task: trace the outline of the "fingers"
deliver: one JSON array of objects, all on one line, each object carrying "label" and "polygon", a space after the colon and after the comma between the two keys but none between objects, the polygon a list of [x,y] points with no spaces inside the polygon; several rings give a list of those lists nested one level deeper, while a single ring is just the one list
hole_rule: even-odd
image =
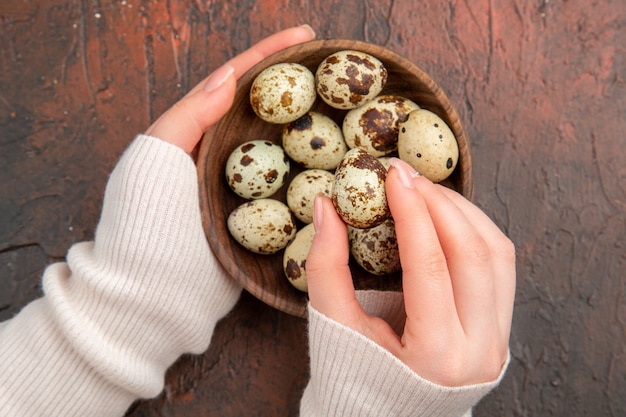
[{"label": "fingers", "polygon": [[401,351],[401,344],[398,336],[387,322],[380,318],[368,315],[363,309],[356,296],[351,274],[348,263],[349,251],[347,232],[347,227],[338,215],[330,199],[322,195],[317,195],[314,202],[314,222],[316,233],[306,261],[306,270],[309,299],[313,308],[330,318],[360,333],[393,353]]},{"label": "fingers", "polygon": [[387,175],[386,192],[388,201],[396,226],[396,232],[403,274],[403,286],[407,319],[404,338],[413,340],[435,338],[455,337],[461,329],[457,314],[452,285],[444,253],[440,245],[436,228],[431,219],[426,201],[416,189],[414,183],[417,179],[427,181],[423,178],[415,178],[411,176],[414,171],[405,163],[396,159],[391,159],[392,168]]},{"label": "fingers", "polygon": [[245,73],[253,66],[267,57],[281,50],[291,46],[315,39],[315,33],[309,25],[303,25],[296,27],[290,28],[274,34],[262,40],[241,54],[230,60],[229,63],[235,70],[235,74],[238,79]]},{"label": "fingers", "polygon": [[426,181],[416,182],[416,188],[424,197],[437,232],[441,246],[446,258],[453,288],[455,302],[459,319],[466,335],[481,338],[492,336],[494,331],[498,331],[496,307],[495,303],[496,297],[494,282],[493,259],[490,249],[480,231],[470,222],[462,211],[442,192],[441,187]]},{"label": "fingers", "polygon": [[405,342],[423,346],[418,340],[427,338],[431,347],[439,345],[445,352],[445,338],[463,348],[459,351],[450,350],[451,358],[465,355],[466,366],[474,371],[467,373],[471,381],[484,381],[485,369],[498,370],[507,354],[515,285],[515,271],[514,250],[510,241],[483,212],[457,193],[413,174],[414,170],[401,160],[393,160],[387,183],[387,197],[394,217],[403,269],[403,282],[408,320],[405,329]]},{"label": "fingers", "polygon": [[167,111],[148,128],[146,133],[181,147],[186,152],[191,153],[198,143],[205,131],[219,120],[230,109],[235,94],[236,80],[253,66],[265,58],[282,49],[300,43],[312,40],[315,35],[312,29],[307,25],[303,25],[281,31],[262,40],[241,54],[235,57],[216,70],[208,77],[197,85],[182,99]]},{"label": "fingers", "polygon": [[481,210],[458,193],[445,187],[441,187],[442,192],[463,212],[465,216],[473,225],[476,230],[481,230],[492,257],[495,295],[495,306],[497,313],[498,324],[501,331],[502,342],[503,346],[508,346],[508,342],[511,326],[514,302],[516,283],[515,256],[515,247],[509,238],[505,236],[492,220]]},{"label": "fingers", "polygon": [[234,98],[236,87],[236,80],[234,76],[234,69],[231,65],[225,64],[208,77],[203,89],[187,95],[173,106],[160,117],[146,130],[146,134],[156,137],[180,147],[187,153],[191,153],[206,130],[220,119],[230,108]]},{"label": "fingers", "polygon": [[355,314],[354,309],[360,310],[360,306],[355,297],[355,292],[348,263],[349,255],[347,228],[336,212],[331,200],[325,196],[317,195],[314,201],[314,222],[316,233],[306,261],[306,272],[309,298],[312,306],[320,312],[344,324],[349,325]]},{"label": "fingers", "polygon": [[[239,79],[244,74],[251,68],[262,60],[281,50],[301,43],[310,41],[315,38],[315,33],[309,25],[303,25],[301,26],[289,28],[271,35],[252,46],[244,52],[229,60],[226,64],[231,66],[234,70],[235,78]],[[191,90],[190,95],[201,89],[208,79],[206,79]]]}]

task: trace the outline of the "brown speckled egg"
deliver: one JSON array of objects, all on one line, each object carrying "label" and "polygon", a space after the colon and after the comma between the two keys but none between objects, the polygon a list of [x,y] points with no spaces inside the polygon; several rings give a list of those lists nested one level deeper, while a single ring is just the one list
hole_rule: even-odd
[{"label": "brown speckled egg", "polygon": [[459,156],[458,144],[453,133],[447,124],[436,114],[425,109],[420,109],[410,113],[406,121],[401,123],[398,139],[398,151],[399,157],[408,163],[422,175],[434,182],[440,182],[446,179],[454,170],[457,164]]},{"label": "brown speckled egg", "polygon": [[336,168],[348,148],[345,143],[341,129],[329,116],[316,112],[309,112],[296,120],[284,126],[282,134],[282,144],[283,148],[290,158],[296,162],[301,163],[304,167],[331,170]]},{"label": "brown speckled egg", "polygon": [[350,251],[353,257],[360,266],[367,271],[376,275],[382,275],[391,274],[400,270],[400,260],[394,222],[390,217],[382,223],[371,228],[365,229],[348,228],[350,245]]},{"label": "brown speckled egg", "polygon": [[283,269],[288,280],[293,286],[299,290],[304,292],[308,291],[308,286],[306,276],[306,261],[315,234],[315,230],[313,224],[309,224],[298,231],[294,239],[286,246],[283,256]]},{"label": "brown speckled egg", "polygon": [[313,204],[316,195],[320,193],[330,197],[334,179],[334,174],[328,171],[319,169],[309,169],[301,172],[292,179],[287,190],[286,198],[287,204],[298,220],[307,223],[311,223],[313,216]]},{"label": "brown speckled egg", "polygon": [[231,189],[240,196],[249,199],[265,198],[271,196],[285,183],[290,171],[290,164],[289,159],[280,146],[269,141],[255,140],[244,143],[232,151],[227,161],[225,171],[227,181]]},{"label": "brown speckled egg", "polygon": [[386,169],[374,156],[359,148],[354,148],[347,152],[335,172],[335,181],[331,194],[331,198],[338,213],[347,225],[358,228],[369,228],[381,223],[391,215],[387,202],[385,189]]},{"label": "brown speckled egg", "polygon": [[250,103],[255,113],[263,120],[271,123],[280,124],[288,123],[300,117],[310,110],[316,99],[315,78],[311,71],[303,65],[295,63],[279,63],[265,69],[254,79],[250,92]]},{"label": "brown speckled egg", "polygon": [[346,144],[351,148],[358,147],[367,151],[377,157],[387,155],[397,149],[399,123],[405,120],[410,112],[420,108],[416,103],[404,97],[392,95],[383,95],[355,109],[350,110],[346,115],[343,122],[342,129]]},{"label": "brown speckled egg", "polygon": [[247,249],[257,254],[273,254],[284,248],[293,238],[297,232],[295,220],[288,207],[280,201],[272,199],[258,199],[244,203],[231,212],[227,220],[227,226],[230,233],[235,240]]},{"label": "brown speckled egg", "polygon": [[391,156],[383,156],[377,158],[379,162],[383,165],[387,172],[388,172],[391,165],[390,166],[390,162]]},{"label": "brown speckled egg", "polygon": [[363,52],[350,50],[343,50],[334,53],[324,59],[317,68],[315,78],[317,93],[331,107],[339,109],[353,109],[375,98],[382,90],[387,80],[388,74],[382,62],[373,56]]}]

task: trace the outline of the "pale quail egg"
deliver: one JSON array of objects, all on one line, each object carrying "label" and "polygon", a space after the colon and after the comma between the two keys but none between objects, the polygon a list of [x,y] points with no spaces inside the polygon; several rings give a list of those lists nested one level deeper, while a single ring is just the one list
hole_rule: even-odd
[{"label": "pale quail egg", "polygon": [[290,164],[289,159],[280,146],[269,141],[255,140],[244,143],[233,150],[227,159],[225,172],[228,184],[234,192],[242,197],[249,199],[265,198],[271,196],[285,183],[290,171]]},{"label": "pale quail egg", "polygon": [[328,171],[319,169],[309,169],[301,172],[292,179],[287,190],[286,197],[287,204],[298,220],[307,223],[311,223],[313,218],[313,204],[316,195],[320,193],[330,197],[334,179],[334,174]]},{"label": "pale quail egg", "polygon": [[333,108],[342,109],[353,109],[375,98],[382,90],[387,80],[388,74],[382,62],[373,56],[363,52],[351,50],[343,50],[334,53],[324,59],[317,68],[315,78],[317,92],[324,102]]},{"label": "pale quail egg", "polygon": [[283,148],[290,158],[308,168],[315,168],[331,170],[336,168],[348,148],[345,143],[341,129],[330,117],[317,112],[309,112],[296,120],[284,126],[282,134],[282,144]]},{"label": "pale quail egg", "polygon": [[388,218],[382,223],[369,229],[360,229],[349,227],[349,231],[350,251],[353,257],[360,266],[367,271],[376,275],[382,275],[391,274],[400,270],[400,260],[394,222],[392,218]]},{"label": "pale quail egg", "polygon": [[387,172],[389,171],[390,166],[390,162],[389,162],[391,158],[390,156],[383,156],[377,158],[379,162],[383,165]]},{"label": "pale quail egg", "polygon": [[298,231],[294,239],[288,245],[285,249],[283,256],[283,268],[288,281],[297,289],[304,292],[308,291],[306,275],[306,261],[315,233],[314,224],[308,224]]},{"label": "pale quail egg", "polygon": [[295,220],[288,207],[280,201],[272,199],[258,199],[246,202],[239,206],[231,212],[227,220],[227,226],[230,233],[235,240],[250,251],[260,254],[273,254],[284,248],[293,238],[297,232]]},{"label": "pale quail egg", "polygon": [[311,71],[306,67],[297,63],[278,63],[265,69],[254,79],[250,92],[250,103],[255,113],[263,120],[272,123],[279,124],[288,123],[300,117],[309,111],[316,99],[315,78]]},{"label": "pale quail egg", "polygon": [[367,151],[377,157],[389,154],[397,149],[399,123],[405,120],[410,112],[420,108],[416,103],[404,97],[392,95],[383,95],[355,109],[350,110],[346,115],[343,121],[342,130],[346,144],[351,148],[358,147]]},{"label": "pale quail egg", "polygon": [[406,121],[401,123],[398,139],[398,151],[399,157],[408,163],[422,175],[434,182],[440,182],[446,179],[454,170],[457,164],[459,156],[458,144],[453,133],[447,124],[437,114],[425,109],[420,109],[410,113]]},{"label": "pale quail egg", "polygon": [[331,194],[331,198],[338,213],[348,225],[358,228],[369,228],[381,223],[391,214],[387,202],[385,190],[386,169],[374,156],[359,148],[354,148],[347,152],[335,172],[335,181]]}]

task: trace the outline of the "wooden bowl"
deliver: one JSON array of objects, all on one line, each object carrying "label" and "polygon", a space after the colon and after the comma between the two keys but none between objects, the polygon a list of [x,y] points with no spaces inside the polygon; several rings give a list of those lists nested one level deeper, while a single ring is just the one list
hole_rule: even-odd
[{"label": "wooden bowl", "polygon": [[[225,178],[224,167],[229,154],[237,145],[253,139],[262,139],[281,144],[282,126],[265,122],[256,116],[249,103],[249,90],[254,79],[265,67],[282,62],[297,62],[307,67],[314,73],[318,65],[325,57],[339,50],[351,49],[366,52],[378,58],[385,66],[388,72],[388,80],[382,94],[395,94],[404,96],[440,116],[450,127],[458,140],[460,155],[456,169],[445,184],[471,199],[473,193],[472,166],[468,139],[455,109],[443,91],[426,73],[413,63],[391,51],[379,46],[358,41],[357,40],[318,40],[288,48],[267,58],[255,66],[240,79],[232,108],[221,120],[206,133],[200,146],[197,163],[203,225],[210,246],[228,273],[250,293],[267,304],[289,314],[302,317],[306,315],[307,294],[297,290],[288,281],[283,271],[282,264],[283,250],[273,255],[260,255],[250,252],[238,244],[230,235],[227,228],[227,218],[232,210],[245,201],[230,190]],[[351,265],[356,289],[401,290],[400,273],[389,276],[377,276],[367,273],[355,263]],[[340,126],[346,111],[332,109],[319,98],[312,109],[332,117]],[[286,184],[272,197],[285,202]],[[291,178],[303,170],[292,162]]]}]

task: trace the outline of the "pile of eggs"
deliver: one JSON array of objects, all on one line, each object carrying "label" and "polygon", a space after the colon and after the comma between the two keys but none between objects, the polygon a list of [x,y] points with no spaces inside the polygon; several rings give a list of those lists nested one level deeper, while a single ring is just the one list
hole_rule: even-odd
[{"label": "pile of eggs", "polygon": [[[232,150],[225,166],[226,179],[231,190],[247,200],[231,212],[227,220],[228,230],[235,240],[248,250],[261,255],[274,254],[284,249],[283,270],[290,283],[300,291],[307,291],[305,263],[315,233],[312,222],[314,197],[321,193],[331,198],[338,213],[348,226],[351,255],[362,268],[376,275],[390,274],[400,270],[400,265],[394,223],[391,217],[385,194],[385,182],[389,156],[396,156],[404,160],[433,182],[442,182],[454,171],[459,157],[458,144],[452,131],[440,117],[403,96],[382,94],[388,75],[382,62],[370,54],[353,50],[343,50],[331,54],[322,61],[314,74],[306,67],[297,63],[278,63],[263,70],[253,81],[250,91],[250,104],[257,116],[266,122],[283,125],[280,145],[272,138],[248,141]],[[319,97],[331,108],[345,111],[341,128],[331,117],[311,109]],[[287,186],[286,201],[271,198],[282,186]],[[292,164],[298,164],[304,170],[290,179]]]}]

